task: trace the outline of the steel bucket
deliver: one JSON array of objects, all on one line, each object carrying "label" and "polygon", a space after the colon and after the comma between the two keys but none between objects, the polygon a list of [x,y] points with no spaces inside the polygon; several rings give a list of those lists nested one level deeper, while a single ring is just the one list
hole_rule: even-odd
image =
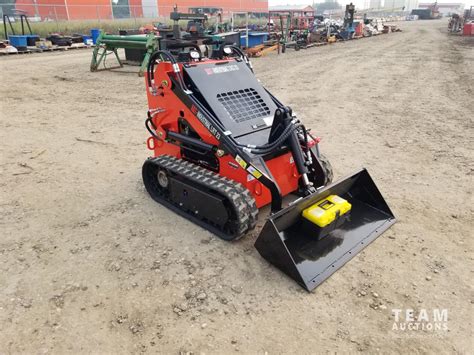
[{"label": "steel bucket", "polygon": [[[268,219],[255,243],[256,248],[261,256],[292,278],[310,292],[389,228],[396,220],[390,209],[366,169],[363,169],[351,175],[327,186],[308,196],[296,201],[288,207],[272,215]],[[305,229],[301,229],[302,221],[302,211],[330,195],[337,195],[347,200],[352,206],[349,219],[320,240]]]}]

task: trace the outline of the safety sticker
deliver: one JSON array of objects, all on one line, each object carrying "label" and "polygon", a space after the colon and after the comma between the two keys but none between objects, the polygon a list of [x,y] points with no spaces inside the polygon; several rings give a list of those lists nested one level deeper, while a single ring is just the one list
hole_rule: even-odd
[{"label": "safety sticker", "polygon": [[247,168],[247,171],[252,174],[255,178],[259,179],[262,175],[262,173],[257,169],[251,165]]},{"label": "safety sticker", "polygon": [[223,66],[208,68],[204,68],[205,72],[209,75],[216,74],[220,74],[228,72],[238,71],[239,69],[240,68],[236,65],[223,65]]},{"label": "safety sticker", "polygon": [[236,155],[235,159],[238,163],[243,169],[246,169],[247,165],[247,164],[244,159],[243,159],[238,155]]}]

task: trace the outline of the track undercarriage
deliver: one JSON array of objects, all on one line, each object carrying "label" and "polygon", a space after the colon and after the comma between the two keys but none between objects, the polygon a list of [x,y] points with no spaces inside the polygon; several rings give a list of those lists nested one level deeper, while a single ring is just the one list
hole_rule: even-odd
[{"label": "track undercarriage", "polygon": [[208,230],[225,240],[234,240],[243,237],[246,233],[254,228],[256,224],[258,213],[254,198],[250,194],[242,185],[189,162],[164,155],[156,158],[150,158],[144,163],[142,173],[145,186],[148,192],[153,199]]}]

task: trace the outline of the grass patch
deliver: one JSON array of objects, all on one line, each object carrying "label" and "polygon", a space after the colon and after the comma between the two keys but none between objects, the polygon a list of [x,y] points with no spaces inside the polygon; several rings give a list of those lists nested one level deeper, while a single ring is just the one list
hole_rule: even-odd
[{"label": "grass patch", "polygon": [[[108,33],[117,34],[120,29],[135,29],[147,24],[160,22],[167,23],[167,19],[119,19],[115,20],[103,20],[99,21],[95,20],[67,21],[35,22],[29,22],[33,33],[46,38],[49,34],[56,33],[60,33],[65,35],[80,34],[90,35],[90,30],[93,28],[99,28]],[[21,25],[19,21],[12,24],[16,34],[21,34]],[[0,34],[2,38],[5,38],[3,26],[1,26]],[[7,23],[7,29],[11,35],[12,34],[10,28]]]},{"label": "grass patch", "polygon": [[[168,18],[146,19],[135,18],[137,19],[126,19],[104,20],[99,21],[95,20],[62,21],[40,22],[29,22],[33,33],[45,38],[52,33],[58,33],[66,35],[81,34],[90,35],[91,28],[99,28],[107,33],[116,34],[122,29],[136,29],[146,24],[161,23],[171,25],[172,21]],[[266,24],[267,18],[260,19],[249,19],[249,24],[254,24],[262,25]],[[245,18],[236,16],[235,21],[235,26],[245,26]],[[21,34],[21,22],[12,23],[16,34]],[[3,26],[0,26],[0,37],[5,38]],[[208,23],[210,27],[215,25],[215,19],[210,19]],[[187,21],[180,21],[181,27],[185,28]],[[7,30],[12,34],[9,26],[7,23]]]}]

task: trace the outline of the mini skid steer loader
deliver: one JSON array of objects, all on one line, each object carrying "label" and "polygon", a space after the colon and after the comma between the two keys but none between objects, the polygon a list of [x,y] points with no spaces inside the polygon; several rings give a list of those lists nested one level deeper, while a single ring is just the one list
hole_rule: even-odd
[{"label": "mini skid steer loader", "polygon": [[[222,45],[208,57],[204,57],[199,46],[189,41],[169,40],[160,49],[152,54],[146,73],[146,81],[149,110],[146,127],[150,135],[146,146],[155,153],[145,161],[142,171],[144,184],[152,199],[226,240],[237,240],[256,227],[259,209],[267,205],[271,205],[271,212],[255,243],[258,252],[267,260],[295,280],[308,291],[312,290],[374,240],[395,222],[395,218],[367,171],[363,169],[333,183],[330,163],[319,151],[319,142],[293,114],[291,108],[284,105],[255,79],[250,61],[238,47]],[[282,199],[289,195],[292,201],[284,208]]]}]

